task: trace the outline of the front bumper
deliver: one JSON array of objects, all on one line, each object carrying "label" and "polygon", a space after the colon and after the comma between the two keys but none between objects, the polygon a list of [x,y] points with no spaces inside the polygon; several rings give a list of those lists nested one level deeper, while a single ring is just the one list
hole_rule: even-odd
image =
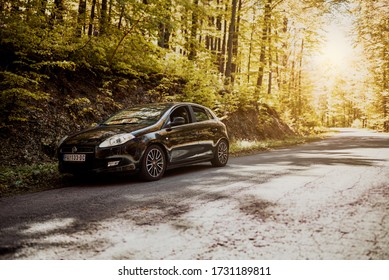
[{"label": "front bumper", "polygon": [[123,172],[136,172],[138,168],[136,163],[132,161],[125,157],[113,157],[115,158],[110,158],[95,160],[92,162],[66,162],[62,160],[59,161],[59,171],[62,173],[70,173],[74,174],[83,173],[100,173]]},{"label": "front bumper", "polygon": [[[64,146],[60,148],[58,152],[59,170],[62,173],[70,173],[74,174],[87,173],[100,173],[123,172],[138,172],[141,152],[135,145],[124,145],[117,147],[102,149],[95,147],[73,146]],[[64,155],[67,154],[72,153],[72,151],[77,151],[77,153],[85,155],[85,161],[64,161]]]}]

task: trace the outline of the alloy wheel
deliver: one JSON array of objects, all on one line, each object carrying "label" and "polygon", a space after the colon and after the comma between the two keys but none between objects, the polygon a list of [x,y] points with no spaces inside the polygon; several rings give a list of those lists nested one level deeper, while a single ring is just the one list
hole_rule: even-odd
[{"label": "alloy wheel", "polygon": [[216,151],[216,152],[212,161],[211,162],[213,166],[220,167],[224,166],[227,164],[229,156],[229,146],[227,141],[223,139],[222,139],[217,146]]},{"label": "alloy wheel", "polygon": [[228,160],[228,147],[225,141],[221,141],[220,145],[219,143],[217,154],[218,153],[219,162],[222,164],[226,164]]},{"label": "alloy wheel", "polygon": [[145,179],[150,180],[156,180],[160,179],[163,175],[166,168],[166,162],[164,153],[160,147],[155,145],[149,147],[145,154],[145,156],[143,162],[142,174]]}]

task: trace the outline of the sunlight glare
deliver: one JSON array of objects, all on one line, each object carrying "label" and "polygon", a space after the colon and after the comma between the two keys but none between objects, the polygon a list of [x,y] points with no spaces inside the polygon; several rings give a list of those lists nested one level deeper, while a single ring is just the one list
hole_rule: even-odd
[{"label": "sunlight glare", "polygon": [[352,44],[345,33],[339,25],[333,24],[329,27],[325,44],[322,47],[320,51],[321,57],[321,62],[337,72],[340,72],[346,70],[352,60],[353,50]]},{"label": "sunlight glare", "polygon": [[322,47],[322,53],[324,58],[330,66],[334,66],[334,67],[343,69],[347,67],[352,57],[353,49],[351,42],[347,38],[346,34],[343,33],[341,29],[336,26],[331,26],[328,35],[326,44]]}]

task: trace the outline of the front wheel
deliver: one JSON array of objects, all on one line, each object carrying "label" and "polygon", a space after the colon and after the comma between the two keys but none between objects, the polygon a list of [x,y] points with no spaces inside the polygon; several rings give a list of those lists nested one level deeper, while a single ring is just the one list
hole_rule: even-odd
[{"label": "front wheel", "polygon": [[222,167],[226,165],[228,161],[229,155],[229,145],[227,141],[228,140],[222,139],[218,144],[215,152],[214,157],[211,162],[213,166],[218,167]]},{"label": "front wheel", "polygon": [[144,156],[142,160],[141,173],[142,178],[148,181],[155,181],[161,179],[166,169],[166,157],[164,152],[161,147],[156,145],[152,145],[146,149]]}]

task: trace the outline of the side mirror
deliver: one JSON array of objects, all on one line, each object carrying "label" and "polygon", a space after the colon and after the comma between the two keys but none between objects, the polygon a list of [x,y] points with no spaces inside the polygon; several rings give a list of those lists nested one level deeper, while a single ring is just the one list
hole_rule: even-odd
[{"label": "side mirror", "polygon": [[185,124],[185,119],[182,117],[175,117],[171,123],[170,124],[171,127]]}]

